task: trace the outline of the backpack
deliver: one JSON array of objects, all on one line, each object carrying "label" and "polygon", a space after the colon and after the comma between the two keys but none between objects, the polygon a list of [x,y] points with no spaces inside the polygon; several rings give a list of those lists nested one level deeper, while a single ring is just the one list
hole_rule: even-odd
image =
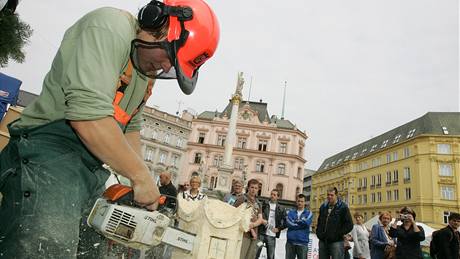
[{"label": "backpack", "polygon": [[[430,254],[431,258],[436,258],[440,251],[440,246],[439,233],[442,229],[441,230],[437,230],[432,233],[432,239],[430,242]],[[449,243],[452,241],[453,237],[452,232],[451,234],[449,230],[450,236]]]}]

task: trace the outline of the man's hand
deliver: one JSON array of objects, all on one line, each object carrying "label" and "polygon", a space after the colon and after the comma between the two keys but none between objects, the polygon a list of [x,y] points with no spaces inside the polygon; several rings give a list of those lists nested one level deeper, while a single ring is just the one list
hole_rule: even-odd
[{"label": "man's hand", "polygon": [[277,233],[279,232],[279,229],[277,228],[272,228],[272,232]]},{"label": "man's hand", "polygon": [[156,206],[151,206],[157,201],[160,196],[158,189],[153,180],[150,176],[147,176],[144,180],[140,181],[133,182],[134,197],[134,201],[140,205],[144,207],[148,207],[149,210],[155,209]]}]

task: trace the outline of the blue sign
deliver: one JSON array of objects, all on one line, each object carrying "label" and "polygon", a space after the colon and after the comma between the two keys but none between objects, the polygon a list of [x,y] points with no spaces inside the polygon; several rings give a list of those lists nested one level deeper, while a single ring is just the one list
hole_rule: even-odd
[{"label": "blue sign", "polygon": [[6,75],[2,73],[0,73],[0,122],[3,117],[6,110],[8,104],[14,105],[16,104],[20,86],[23,82],[17,79]]}]

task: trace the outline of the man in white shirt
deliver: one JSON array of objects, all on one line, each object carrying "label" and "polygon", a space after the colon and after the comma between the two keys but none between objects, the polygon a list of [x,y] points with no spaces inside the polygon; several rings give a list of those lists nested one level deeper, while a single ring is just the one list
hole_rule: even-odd
[{"label": "man in white shirt", "polygon": [[[284,218],[284,211],[278,203],[279,195],[279,191],[276,189],[272,189],[270,196],[270,201],[263,204],[262,209],[262,214],[264,219],[267,220],[267,224],[259,226],[259,232],[260,234],[259,239],[265,244],[267,251],[267,259],[274,259],[275,248],[276,242],[276,238],[279,238],[282,227],[282,221]],[[256,258],[259,258],[262,248],[262,246],[258,251]]]}]

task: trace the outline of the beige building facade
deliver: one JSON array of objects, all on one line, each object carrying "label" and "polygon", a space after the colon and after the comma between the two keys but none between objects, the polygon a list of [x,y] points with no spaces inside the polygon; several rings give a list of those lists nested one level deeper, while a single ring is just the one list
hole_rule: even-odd
[{"label": "beige building facade", "polygon": [[155,181],[159,181],[159,174],[167,168],[172,172],[172,181],[175,186],[179,183],[179,175],[182,170],[181,166],[183,165],[182,161],[185,159],[188,139],[191,132],[192,116],[184,110],[181,117],[167,113],[151,107],[145,107],[143,112],[144,122],[141,132],[142,152],[145,161]]},{"label": "beige building facade", "polygon": [[416,220],[437,228],[445,226],[450,212],[460,212],[460,113],[436,112],[430,112],[419,118],[331,157],[325,160],[313,177],[313,185],[311,206],[314,212],[318,213],[319,206],[325,201],[327,187],[338,187],[341,198],[348,203],[352,213],[359,210],[367,220],[382,211],[389,211],[396,217],[403,206],[408,206],[414,209],[417,215]]},{"label": "beige building facade", "polygon": [[[303,184],[305,142],[308,136],[288,120],[278,118],[268,114],[267,103],[259,102],[245,102],[240,103],[236,131],[236,136],[232,158],[234,170],[233,179],[238,178],[246,181],[253,178],[257,179],[261,184],[260,195],[268,197],[272,189],[278,189],[282,192],[281,199],[294,200],[295,195],[302,192]],[[193,173],[204,176],[203,186],[211,190],[216,187],[219,166],[223,166],[224,146],[227,134],[231,112],[231,103],[221,112],[215,112],[205,111],[192,120],[192,131],[189,138],[187,150],[187,157],[184,161],[181,182],[187,181]]]}]

